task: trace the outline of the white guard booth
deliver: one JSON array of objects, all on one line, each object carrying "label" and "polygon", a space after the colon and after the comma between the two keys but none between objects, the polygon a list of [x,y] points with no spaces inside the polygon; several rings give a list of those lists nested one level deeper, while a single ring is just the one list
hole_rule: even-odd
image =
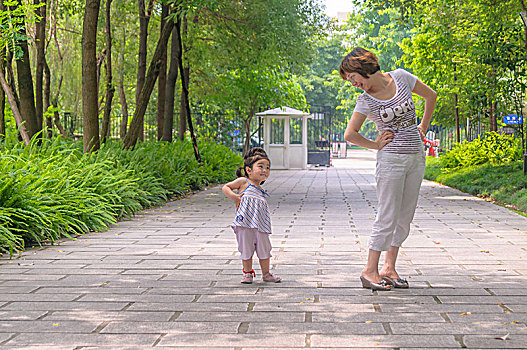
[{"label": "white guard booth", "polygon": [[310,114],[288,107],[280,107],[255,114],[263,118],[264,134],[264,148],[270,159],[272,169],[306,169],[308,149],[307,119],[314,117]]}]

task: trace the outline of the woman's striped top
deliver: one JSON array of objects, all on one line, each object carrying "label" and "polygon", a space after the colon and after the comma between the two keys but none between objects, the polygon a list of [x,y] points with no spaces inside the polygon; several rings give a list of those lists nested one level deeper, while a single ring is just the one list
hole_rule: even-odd
[{"label": "woman's striped top", "polygon": [[236,216],[231,226],[239,226],[258,229],[260,232],[271,233],[271,228],[270,211],[267,203],[265,197],[268,196],[267,192],[256,186],[248,182],[248,186],[243,192],[244,194],[241,198],[240,204],[236,212]]},{"label": "woman's striped top", "polygon": [[415,108],[411,93],[417,80],[415,76],[402,69],[398,69],[387,73],[393,78],[396,85],[396,93],[390,100],[381,100],[377,99],[365,92],[358,97],[354,112],[359,112],[375,123],[378,131],[391,130],[394,134],[394,139],[383,148],[383,152],[405,154],[412,154],[421,152],[423,148],[423,144],[418,131],[417,125]]}]

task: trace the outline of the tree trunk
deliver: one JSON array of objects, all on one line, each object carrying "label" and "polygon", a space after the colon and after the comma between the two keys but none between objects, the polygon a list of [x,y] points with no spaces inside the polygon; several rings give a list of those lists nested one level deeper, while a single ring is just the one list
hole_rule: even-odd
[{"label": "tree trunk", "polygon": [[112,102],[115,90],[112,83],[112,47],[111,24],[111,4],[112,0],[107,0],[106,5],[106,11],[105,15],[106,21],[106,92],[101,137],[103,143],[106,142],[106,138],[110,135],[110,115],[112,106]]},{"label": "tree trunk", "polygon": [[[44,63],[43,61],[44,71],[44,92],[43,90],[44,98],[44,106],[43,110],[45,115],[48,110],[50,106],[50,94],[51,76],[49,66],[44,56]],[[47,134],[48,138],[52,138],[53,134],[53,126],[51,117],[49,114],[46,116],[46,120]]]},{"label": "tree trunk", "polygon": [[459,144],[460,142],[460,121],[459,117],[458,98],[458,94],[456,93],[454,94],[455,100],[455,119],[456,135],[456,139]]},{"label": "tree trunk", "polygon": [[[158,84],[157,115],[157,140],[160,141],[163,137],[164,120],[165,116],[164,109],[165,109],[166,89],[167,58],[167,45],[166,45],[163,53],[161,59],[162,60],[159,73]],[[166,21],[166,16],[168,16],[169,10],[169,5],[162,5],[161,24],[161,30],[162,30]]]},{"label": "tree trunk", "polygon": [[[139,101],[143,86],[145,82],[145,78],[147,63],[147,50],[148,28],[151,12],[153,4],[153,0],[149,0],[148,8],[145,7],[145,0],[138,0],[139,10],[139,14],[140,32],[139,37],[138,60],[137,82],[136,89],[136,109],[137,111],[138,101]],[[144,138],[144,124],[140,126],[141,131],[139,136],[142,141]],[[143,121],[144,123],[144,116]]]},{"label": "tree trunk", "polygon": [[85,14],[84,18],[82,40],[82,94],[83,116],[83,144],[85,153],[98,150],[100,146],[99,135],[98,110],[97,73],[96,40],[98,17],[100,5],[100,0],[86,0]]},{"label": "tree trunk", "polygon": [[125,138],[123,148],[128,149],[133,148],[137,142],[138,138],[140,137],[141,127],[143,125],[145,112],[158,75],[161,63],[161,58],[164,48],[167,44],[169,37],[174,25],[174,21],[168,21],[163,29],[149,67],[143,88],[137,102],[137,106],[130,127],[130,129]]},{"label": "tree trunk", "polygon": [[[182,58],[183,51],[182,47],[181,34],[177,37],[179,38],[178,43],[180,56],[178,60],[181,78],[182,92],[183,97],[184,95],[184,102],[188,125],[194,150],[195,157],[199,164],[201,160],[193,127],[189,99],[189,93],[188,88],[189,84],[188,79],[185,75],[186,75],[183,64],[183,56]],[[181,33],[181,20],[182,19],[178,18],[176,25],[177,30]]]},{"label": "tree trunk", "polygon": [[69,136],[65,130],[64,129],[60,122],[59,113],[57,109],[55,109],[54,112],[54,123],[57,128],[62,136],[65,138],[69,138]]},{"label": "tree trunk", "polygon": [[[27,39],[18,40],[18,45],[22,53],[22,57],[16,61],[17,65],[18,96],[20,105],[20,113],[26,126],[26,128],[30,138],[42,129],[38,127],[38,124],[35,107],[35,100],[29,52]],[[20,23],[20,34],[24,35],[26,34],[24,17],[19,17]],[[16,0],[16,7],[21,6],[21,0]]]},{"label": "tree trunk", "polygon": [[[62,84],[63,78],[63,73],[62,69],[57,89],[52,101],[50,101],[50,81],[51,77],[50,74],[50,70],[46,60],[45,61],[45,71],[46,75],[45,92],[45,104],[49,107],[51,104],[55,107],[53,113],[53,121],[51,120],[51,116],[47,117],[47,122],[51,131],[53,122],[61,135],[65,138],[69,138],[69,136],[63,127],[60,121],[58,109],[58,99],[60,92]],[[61,65],[62,67],[62,56],[60,56]]]},{"label": "tree trunk", "polygon": [[[179,115],[178,138],[180,140],[184,140],[187,128],[187,120],[188,118],[185,103],[185,97],[182,90],[180,97],[180,111]],[[189,87],[188,85],[190,72],[190,67],[185,67],[182,73],[181,78],[182,80],[184,75],[186,83],[187,91]],[[178,64],[179,66],[179,61]]]},{"label": "tree trunk", "polygon": [[[118,88],[119,96],[122,112],[122,116],[120,128],[120,137],[123,141],[127,133],[128,119],[128,108],[124,86],[124,49],[122,49],[120,55],[119,81]],[[123,32],[123,36],[122,47],[124,48],[126,44],[126,31],[124,26]]]},{"label": "tree trunk", "polygon": [[127,132],[128,118],[128,109],[124,87],[122,79],[122,75],[121,74],[118,89],[119,87],[119,95],[122,112],[122,116],[120,128],[120,138],[123,139],[125,138]]},{"label": "tree trunk", "polygon": [[174,123],[174,117],[175,109],[174,111],[175,99],[175,87],[178,75],[178,57],[180,56],[178,52],[179,48],[178,41],[178,37],[179,33],[175,25],[172,34],[171,50],[170,57],[171,57],[169,70],[166,83],[166,91],[165,106],[164,110],[165,112],[163,132],[163,141],[172,142]]},{"label": "tree trunk", "polygon": [[250,109],[248,118],[246,119],[244,124],[245,134],[244,148],[243,151],[244,154],[249,150],[250,146],[250,141],[252,136],[251,131],[251,122],[256,112],[256,108],[255,107],[251,107]]},{"label": "tree trunk", "polygon": [[[60,64],[60,75],[58,85],[54,95],[50,100],[50,96],[51,92],[50,87],[46,84],[50,84],[51,79],[50,70],[47,61],[44,59],[45,67],[45,74],[47,81],[45,84],[44,98],[45,98],[45,104],[54,106],[53,118],[53,122],[63,137],[69,138],[68,134],[64,129],[60,121],[58,109],[58,101],[64,76],[63,64],[64,58],[60,46],[59,40],[57,36],[57,27],[56,10],[57,6],[56,2],[52,0],[50,3],[50,27],[57,52],[58,60]],[[50,117],[48,122],[51,122],[51,115]]]},{"label": "tree trunk", "polygon": [[496,93],[497,89],[496,72],[492,69],[491,76],[491,84],[492,82],[490,101],[489,127],[489,131],[496,131],[498,130],[497,125],[497,108]]},{"label": "tree trunk", "polygon": [[457,85],[457,76],[456,71],[457,65],[455,61],[453,66],[454,78],[454,85],[456,89],[456,93],[454,94],[455,102],[455,117],[456,137],[457,143],[460,143],[460,127],[458,102]]},{"label": "tree trunk", "polygon": [[[6,135],[5,118],[5,112],[4,114],[5,108],[5,94],[3,89],[4,88],[0,89],[0,140],[4,139]],[[1,71],[2,69],[2,74],[4,74],[4,70],[2,66]]]},{"label": "tree trunk", "polygon": [[[183,94],[183,89],[180,96],[179,124],[178,122],[178,140],[185,140],[185,135],[187,128],[187,116],[184,97]],[[179,34],[178,36],[181,43],[177,42],[179,56],[178,57],[178,66],[183,64],[184,48],[182,44],[186,36],[187,30],[187,22],[184,18],[181,28],[181,20],[180,22],[180,26],[176,26],[176,30],[177,30]],[[182,85],[184,81],[188,82],[185,85],[188,91],[189,86],[188,86],[190,71],[188,67],[180,72]],[[180,48],[182,52],[179,52]]]},{"label": "tree trunk", "polygon": [[6,80],[4,73],[0,69],[0,83],[8,98],[9,103],[19,131],[22,138],[25,144],[27,145],[30,143],[31,137],[27,129],[22,116],[18,108],[18,102],[16,99],[15,91],[11,87]]},{"label": "tree trunk", "polygon": [[[3,88],[1,88],[0,91],[0,140],[4,139],[6,135],[5,120],[5,93]],[[4,59],[5,55],[5,50],[1,50],[3,51],[0,54],[0,70],[2,75],[4,75],[4,80],[5,78],[5,63]]]},{"label": "tree trunk", "polygon": [[[5,93],[3,87],[0,90],[0,140],[4,139],[6,135],[5,118]],[[5,64],[6,66],[5,48],[0,49],[0,72],[5,76]],[[3,1],[0,1],[0,11],[5,11],[5,6],[3,5]]]},{"label": "tree trunk", "polygon": [[[12,52],[7,53],[7,58],[5,62],[6,66],[7,82],[11,92],[13,93],[13,98],[16,104],[16,107],[19,112],[20,110],[20,102],[17,93],[14,75],[12,64],[13,56]],[[7,95],[7,90],[4,90]],[[8,97],[8,101],[10,101],[9,96]],[[27,127],[26,125],[26,129],[27,131]]]},{"label": "tree trunk", "polygon": [[498,130],[497,121],[497,102],[492,100],[491,105],[489,119],[489,127],[490,131],[496,131]]},{"label": "tree trunk", "polygon": [[34,0],[35,5],[43,4],[35,10],[37,16],[40,16],[40,21],[36,23],[36,62],[35,85],[35,107],[38,129],[41,130],[43,125],[43,117],[45,110],[43,107],[43,90],[44,68],[45,53],[46,33],[46,0]]}]

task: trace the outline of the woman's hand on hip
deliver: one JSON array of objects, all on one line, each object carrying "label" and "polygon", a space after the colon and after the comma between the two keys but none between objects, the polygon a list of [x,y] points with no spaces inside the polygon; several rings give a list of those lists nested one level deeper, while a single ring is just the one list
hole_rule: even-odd
[{"label": "woman's hand on hip", "polygon": [[425,131],[423,126],[420,124],[419,123],[418,127],[417,127],[422,141],[424,141],[426,135],[426,131]]},{"label": "woman's hand on hip", "polygon": [[394,137],[394,133],[392,131],[388,130],[384,130],[378,135],[376,140],[375,142],[377,145],[377,150],[381,150],[384,146],[392,141]]}]

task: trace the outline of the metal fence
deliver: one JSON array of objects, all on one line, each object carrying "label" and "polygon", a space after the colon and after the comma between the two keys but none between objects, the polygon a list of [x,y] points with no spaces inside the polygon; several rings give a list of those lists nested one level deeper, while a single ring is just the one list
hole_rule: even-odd
[{"label": "metal fence", "polygon": [[[232,111],[222,112],[212,112],[204,109],[194,108],[192,114],[196,133],[199,138],[216,141],[237,152],[242,152],[245,138],[245,119]],[[309,108],[314,117],[308,120],[308,149],[318,149],[330,147],[331,143],[344,141],[344,132],[347,126],[348,116],[337,113],[331,106],[313,105]],[[430,125],[428,137],[440,141],[439,151],[444,152],[452,149],[457,142],[457,136],[455,127],[446,127],[439,125]],[[82,117],[65,111],[61,116],[61,122],[66,132],[75,137],[81,137],[83,133]],[[460,135],[461,142],[466,140],[470,141],[487,132],[489,128],[480,121],[468,121],[468,128],[462,127]],[[263,123],[262,118],[254,116],[250,123],[251,136],[250,143],[251,147],[263,145]],[[157,140],[157,115],[153,113],[146,113],[144,120],[144,140]],[[112,116],[109,133],[111,138],[119,138],[122,115]],[[510,127],[503,127],[497,132],[511,134],[518,134],[520,130]],[[177,124],[173,128],[173,139],[177,138]],[[133,117],[129,116],[129,123]]]},{"label": "metal fence", "polygon": [[[211,112],[198,110],[194,110],[192,113],[194,128],[197,135],[200,139],[214,140],[238,152],[242,151],[245,138],[245,119],[232,112]],[[61,123],[65,130],[70,136],[77,137],[82,137],[83,133],[83,122],[82,117],[68,112],[61,113]],[[146,113],[144,119],[144,127],[143,140],[150,141],[157,140],[157,114],[153,113]],[[257,146],[261,146],[263,142],[263,130],[262,119],[254,116],[250,122],[251,138],[250,144],[252,147]],[[122,120],[122,115],[112,115],[108,136],[115,139],[120,138],[120,131]],[[178,137],[178,132],[177,119],[175,119],[172,131],[174,140]],[[99,118],[99,125],[102,125],[102,118]],[[133,116],[129,116],[128,124],[131,120]]]}]

